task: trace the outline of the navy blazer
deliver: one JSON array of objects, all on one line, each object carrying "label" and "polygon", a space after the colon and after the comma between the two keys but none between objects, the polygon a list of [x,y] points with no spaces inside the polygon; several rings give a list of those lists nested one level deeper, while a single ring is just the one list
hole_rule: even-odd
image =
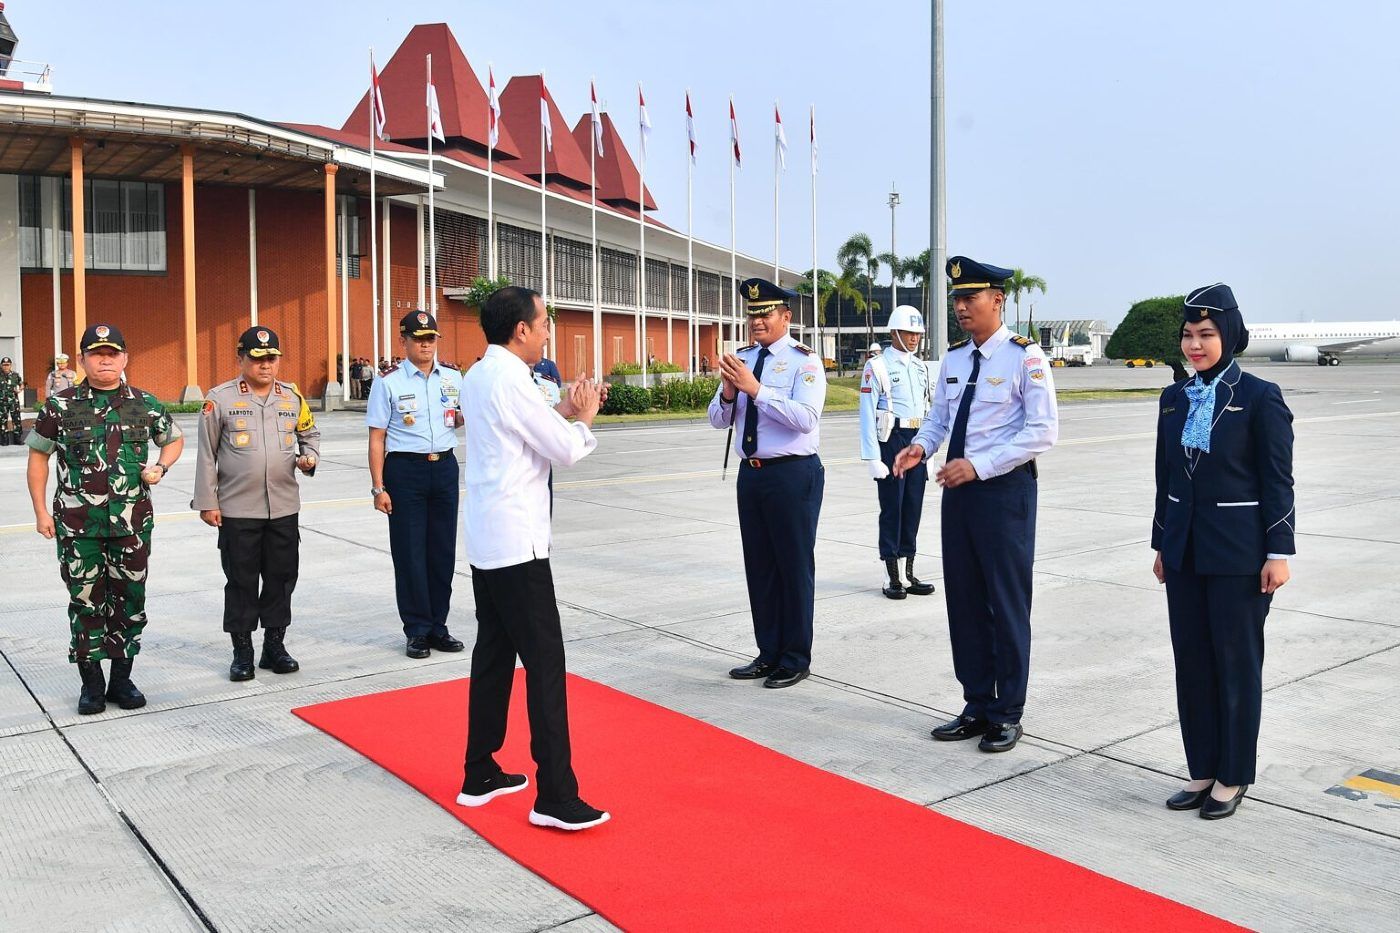
[{"label": "navy blazer", "polygon": [[[1235,361],[1218,377],[1210,453],[1183,448],[1180,440],[1190,406],[1185,379],[1166,388],[1160,398],[1156,453],[1156,496],[1151,546],[1161,552],[1165,565],[1175,570],[1192,569],[1202,574],[1249,575],[1258,574],[1268,554],[1294,555],[1295,518],[1292,467],[1292,416],[1278,386],[1242,371]],[[1187,541],[1191,543],[1193,560],[1187,561]]]}]

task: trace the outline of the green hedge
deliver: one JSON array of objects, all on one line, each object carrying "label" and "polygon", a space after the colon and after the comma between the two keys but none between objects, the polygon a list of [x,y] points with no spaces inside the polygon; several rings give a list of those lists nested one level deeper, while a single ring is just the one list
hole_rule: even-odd
[{"label": "green hedge", "polygon": [[700,377],[693,380],[671,380],[649,389],[637,386],[615,385],[610,387],[608,399],[601,411],[605,414],[638,414],[653,410],[662,411],[692,411],[706,409],[719,387],[719,378]]},{"label": "green hedge", "polygon": [[610,386],[608,397],[601,410],[603,414],[639,414],[648,411],[651,405],[651,395],[648,389],[643,387],[620,384]]},{"label": "green hedge", "polygon": [[[610,371],[610,375],[642,375],[642,365],[638,362],[624,361],[615,364]],[[684,370],[676,363],[659,361],[647,368],[648,373],[678,373]]]}]

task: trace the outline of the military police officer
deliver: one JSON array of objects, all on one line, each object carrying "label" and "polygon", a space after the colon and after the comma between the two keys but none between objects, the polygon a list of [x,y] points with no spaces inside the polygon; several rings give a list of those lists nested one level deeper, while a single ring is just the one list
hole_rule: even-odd
[{"label": "military police officer", "polygon": [[397,605],[406,638],[406,656],[425,659],[432,651],[459,652],[465,646],[448,631],[447,623],[455,564],[460,469],[455,455],[456,431],[464,422],[461,406],[461,374],[435,360],[439,331],[435,317],[426,311],[413,311],[399,321],[404,361],[372,384],[366,418],[369,434],[369,461],[374,507],[388,516]]},{"label": "military police officer", "polygon": [[75,372],[69,368],[70,357],[65,353],[59,352],[54,359],[54,369],[46,376],[45,393],[45,399],[75,385]]},{"label": "military police officer", "polygon": [[957,322],[972,337],[952,345],[942,361],[930,416],[895,462],[894,475],[906,475],[948,441],[947,460],[934,477],[942,488],[942,542],[945,594],[955,673],[963,688],[965,707],[960,717],[932,731],[937,740],[957,740],[980,737],[979,749],[995,753],[1012,749],[1022,735],[1021,718],[1026,697],[1030,644],[1030,618],[1037,494],[1036,457],[1051,448],[1057,438],[1058,418],[1050,367],[1041,347],[1003,326],[1004,284],[1014,271],[958,256],[947,261]]},{"label": "military police officer", "polygon": [[[45,401],[27,441],[30,448],[27,478],[39,534],[58,539],[59,570],[70,594],[70,662],[77,663],[83,684],[77,711],[82,715],[102,712],[108,699],[125,709],[141,708],[147,700],[129,677],[146,622],[145,587],[154,517],[149,488],[159,483],[181,454],[184,442],[180,429],[154,396],[126,384],[122,375],[129,360],[125,342],[117,327],[100,322],[84,331],[79,346],[86,381]],[[57,488],[51,514],[46,501],[49,456],[59,453]],[[146,465],[151,441],[161,449],[156,463]],[[110,682],[104,682],[101,660],[110,660]]]},{"label": "military police officer", "polygon": [[22,423],[21,415],[23,400],[24,381],[21,375],[13,370],[12,358],[4,357],[0,362],[0,446],[21,443]]},{"label": "military police officer", "polygon": [[[902,599],[908,594],[923,596],[933,594],[935,585],[921,581],[913,574],[928,468],[922,462],[902,476],[892,476],[890,470],[897,454],[912,442],[932,403],[933,384],[923,360],[916,355],[925,330],[922,314],[914,307],[902,304],[891,314],[888,325],[891,338],[890,346],[867,362],[862,375],[859,404],[861,456],[877,486],[880,509],[878,550],[885,565],[889,581],[882,591],[887,598]],[[908,587],[900,580],[899,559],[904,558]]]},{"label": "military police officer", "polygon": [[241,375],[210,390],[200,414],[194,497],[191,504],[206,524],[218,528],[218,545],[226,578],[223,629],[230,634],[233,647],[230,681],[245,681],[254,678],[252,633],[261,623],[264,633],[258,667],[283,675],[300,669],[285,647],[285,631],[291,620],[291,599],[298,577],[299,551],[298,515],[300,504],[296,470],[312,476],[319,456],[319,433],[305,399],[295,384],[276,379],[282,354],[279,337],[271,328],[256,326],[244,332],[237,344]]},{"label": "military police officer", "polygon": [[756,277],[740,283],[754,343],[720,360],[721,384],[707,411],[714,428],[735,428],[734,451],[742,458],[737,485],[739,521],[753,624],[759,653],[753,661],[728,673],[735,679],[765,679],[764,687],[783,689],[808,677],[813,633],[816,530],[824,488],[824,469],[818,456],[819,424],[827,390],[824,369],[814,351],[789,336],[793,292]]}]

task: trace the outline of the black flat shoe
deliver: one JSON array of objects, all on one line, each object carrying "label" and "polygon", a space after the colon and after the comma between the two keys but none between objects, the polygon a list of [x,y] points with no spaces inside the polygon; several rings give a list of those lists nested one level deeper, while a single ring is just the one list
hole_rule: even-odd
[{"label": "black flat shoe", "polygon": [[1166,801],[1166,808],[1176,811],[1186,811],[1200,808],[1209,795],[1212,785],[1197,791],[1181,791],[1175,794]]},{"label": "black flat shoe", "polygon": [[460,652],[464,650],[464,644],[459,640],[451,636],[450,633],[444,633],[440,635],[429,635],[426,640],[429,647],[434,650],[445,652]]},{"label": "black flat shoe", "polygon": [[998,724],[992,722],[978,746],[981,751],[991,753],[1004,752],[1013,749],[1023,734],[1023,730],[1019,723]]},{"label": "black flat shoe", "polygon": [[941,741],[957,741],[984,736],[989,726],[988,721],[981,718],[964,715],[931,730],[931,736],[935,739]]},{"label": "black flat shoe", "polygon": [[808,671],[797,671],[780,667],[774,670],[764,681],[764,688],[785,688],[796,684],[810,676]]},{"label": "black flat shoe", "polygon": [[1242,785],[1229,801],[1220,801],[1208,796],[1200,805],[1200,818],[1210,820],[1223,819],[1234,814],[1245,796],[1249,785]]},{"label": "black flat shoe", "polygon": [[748,680],[765,678],[776,670],[777,665],[756,659],[748,664],[729,670],[729,676],[735,679]]},{"label": "black flat shoe", "polygon": [[405,654],[408,658],[421,659],[429,657],[431,653],[427,637],[414,637],[407,639]]}]

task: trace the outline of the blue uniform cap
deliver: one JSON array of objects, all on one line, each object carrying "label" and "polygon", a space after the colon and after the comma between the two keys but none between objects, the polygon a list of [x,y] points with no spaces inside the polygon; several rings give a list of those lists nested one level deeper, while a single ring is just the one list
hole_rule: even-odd
[{"label": "blue uniform cap", "polygon": [[780,306],[788,306],[791,299],[795,298],[797,293],[763,279],[755,277],[745,280],[739,284],[739,292],[747,303],[746,310],[749,315],[758,315],[765,314]]},{"label": "blue uniform cap", "polygon": [[1013,276],[1014,270],[988,264],[980,263],[965,256],[956,256],[949,259],[946,265],[946,271],[950,281],[951,292],[954,297],[961,295],[970,295],[987,288],[1004,288],[1005,281]]},{"label": "blue uniform cap", "polygon": [[1225,352],[1222,362],[1228,363],[1231,356],[1244,352],[1249,342],[1249,334],[1232,291],[1224,282],[1211,285],[1195,289],[1186,296],[1183,305],[1183,323],[1198,323],[1205,320],[1214,321],[1221,334],[1222,345]]}]

